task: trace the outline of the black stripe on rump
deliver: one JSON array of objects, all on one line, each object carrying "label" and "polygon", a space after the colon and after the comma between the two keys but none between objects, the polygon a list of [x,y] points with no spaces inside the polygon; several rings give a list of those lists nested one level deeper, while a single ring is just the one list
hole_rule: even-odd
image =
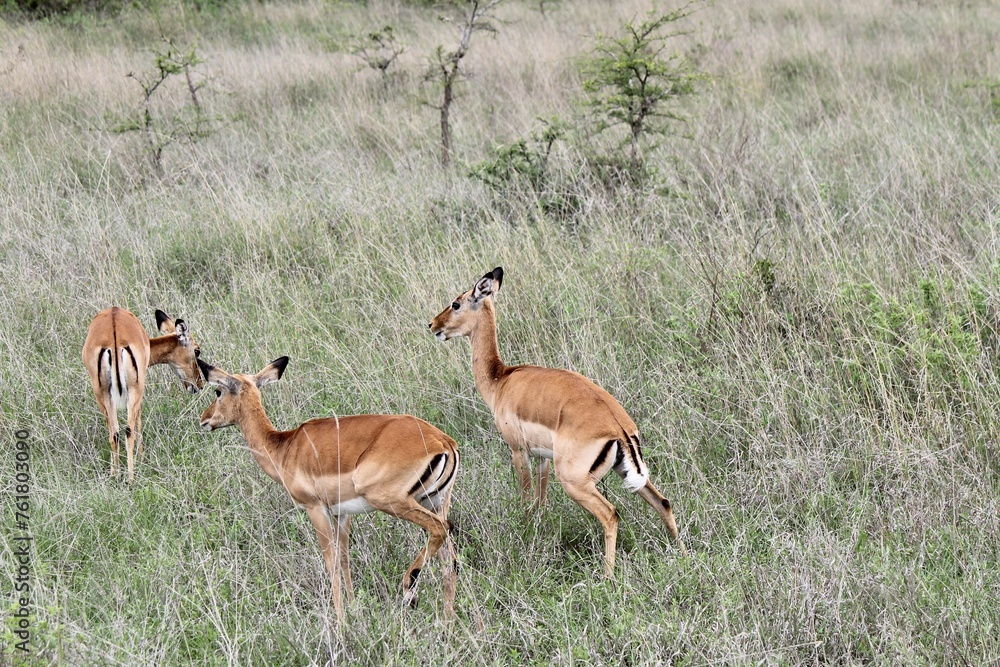
[{"label": "black stripe on rump", "polygon": [[631,439],[634,443],[638,459],[637,464],[639,460],[643,460],[643,456],[641,448],[640,440],[638,434],[631,436]]},{"label": "black stripe on rump", "polygon": [[[104,377],[102,370],[102,363],[104,355],[108,348],[101,348],[98,353],[97,367],[98,385],[101,386],[101,381]],[[108,389],[110,393],[110,385]]]},{"label": "black stripe on rump", "polygon": [[123,349],[127,352],[131,360],[131,361],[137,380],[139,376],[137,365],[134,355],[130,348],[127,344]]},{"label": "black stripe on rump", "polygon": [[456,455],[454,464],[451,468],[443,482],[436,484],[433,490],[422,495],[417,501],[420,501],[426,500],[443,492],[448,489],[458,465],[457,458]]},{"label": "black stripe on rump", "polygon": [[458,462],[456,457],[453,465],[444,481],[437,485],[435,493],[440,492],[449,488],[453,478],[458,466]]},{"label": "black stripe on rump", "polygon": [[633,469],[636,473],[640,473],[641,469],[638,462],[636,454],[635,449],[631,441],[626,441],[627,448],[629,457],[632,463]]},{"label": "black stripe on rump", "polygon": [[[591,466],[589,472],[592,474],[605,463],[610,452],[611,447],[617,445],[619,441],[617,440],[611,440],[607,441]],[[621,448],[619,447],[616,454],[615,465],[617,465],[621,455]]]},{"label": "black stripe on rump", "polygon": [[619,449],[614,466],[615,471],[622,475],[627,475],[629,468],[626,463],[637,473],[641,472],[636,457],[636,453],[631,441],[627,439],[623,439],[622,444]]},{"label": "black stripe on rump", "polygon": [[443,453],[439,453],[432,458],[430,464],[421,477],[413,486],[407,495],[412,495],[422,488],[425,487],[433,472],[439,464],[442,457],[447,456]]}]

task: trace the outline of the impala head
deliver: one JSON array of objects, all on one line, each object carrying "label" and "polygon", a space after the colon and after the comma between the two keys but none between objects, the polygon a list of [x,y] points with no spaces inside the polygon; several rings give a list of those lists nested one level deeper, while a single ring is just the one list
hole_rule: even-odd
[{"label": "impala head", "polygon": [[503,278],[503,267],[497,267],[491,271],[487,273],[475,284],[473,288],[457,296],[450,305],[437,315],[429,325],[432,333],[439,339],[443,341],[454,337],[470,335],[475,327],[484,303],[496,292],[500,289]]},{"label": "impala head", "polygon": [[260,388],[281,378],[289,359],[286,355],[273,361],[255,375],[229,374],[199,359],[198,364],[207,382],[215,387],[216,399],[201,416],[200,424],[204,429],[209,431],[237,424],[247,409],[259,405],[261,401]]},{"label": "impala head", "polygon": [[156,310],[155,315],[158,330],[164,335],[176,334],[178,344],[167,355],[166,362],[180,379],[190,393],[195,394],[202,386],[202,379],[197,362],[200,355],[200,347],[191,334],[187,324],[181,319],[174,320],[161,310]]}]

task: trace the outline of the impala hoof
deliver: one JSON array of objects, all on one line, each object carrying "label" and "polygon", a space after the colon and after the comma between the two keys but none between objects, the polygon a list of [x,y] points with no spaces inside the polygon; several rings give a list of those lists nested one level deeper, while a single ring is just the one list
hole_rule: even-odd
[{"label": "impala hoof", "polygon": [[412,589],[405,592],[403,598],[403,603],[411,609],[416,609],[418,606],[419,597]]}]

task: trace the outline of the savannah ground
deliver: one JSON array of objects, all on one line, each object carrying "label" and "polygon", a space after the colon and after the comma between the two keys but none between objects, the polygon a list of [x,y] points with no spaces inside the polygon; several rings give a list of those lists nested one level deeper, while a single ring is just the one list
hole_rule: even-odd
[{"label": "savannah ground", "polygon": [[[553,664],[834,664],[981,665],[1000,662],[1000,393],[996,379],[1000,309],[1000,6],[984,1],[715,2],[684,22],[691,34],[672,43],[710,77],[680,108],[690,120],[645,153],[656,175],[637,187],[614,182],[592,156],[618,154],[618,136],[573,134],[553,157],[564,207],[544,205],[520,187],[498,194],[466,175],[470,167],[555,114],[584,127],[580,67],[598,32],[609,34],[651,7],[640,1],[579,0],[546,7],[508,0],[497,36],[475,35],[455,107],[454,167],[439,169],[437,113],[419,100],[426,55],[458,34],[431,9],[399,2],[307,2],[231,4],[202,11],[174,4],[113,17],[0,23],[0,403],[2,662],[12,661],[15,430],[31,430],[32,664],[100,665]],[[307,518],[255,464],[235,428],[206,435],[196,425],[212,393],[189,397],[164,367],[150,370],[136,484],[108,478],[110,446],[78,354],[91,316],[112,303],[129,308],[152,330],[155,307],[188,320],[208,362],[251,373],[282,354],[292,357],[284,379],[265,390],[264,406],[279,429],[319,415],[406,411],[452,434],[464,454],[452,510],[461,565],[455,623],[442,620],[439,564],[426,569],[417,611],[400,609],[399,580],[425,535],[382,514],[356,518],[351,543],[357,601],[338,628],[315,534]],[[674,505],[688,557],[672,550],[659,520],[612,475],[601,485],[622,516],[614,579],[600,577],[600,526],[554,484],[545,511],[524,516],[508,455],[472,382],[467,341],[439,343],[426,330],[430,318],[495,264],[507,270],[497,304],[504,361],[569,367],[594,379],[618,398],[641,427],[652,478]],[[201,97],[217,123],[207,138],[165,148],[162,177],[153,172],[141,134],[111,131],[139,111],[139,88],[126,74],[149,70],[162,34],[196,47],[209,81]],[[406,50],[385,80],[348,53],[351,36],[389,24]],[[157,112],[166,118],[185,105],[183,88],[166,89]]]}]

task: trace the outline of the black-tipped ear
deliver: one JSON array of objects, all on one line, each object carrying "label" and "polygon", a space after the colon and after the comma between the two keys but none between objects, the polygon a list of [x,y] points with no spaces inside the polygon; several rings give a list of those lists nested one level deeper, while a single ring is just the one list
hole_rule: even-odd
[{"label": "black-tipped ear", "polygon": [[476,302],[493,295],[500,287],[504,270],[500,267],[496,267],[493,271],[488,272],[477,282],[472,291],[472,299]]},{"label": "black-tipped ear", "polygon": [[173,333],[175,324],[171,318],[164,311],[157,309],[155,312],[156,324],[159,331],[164,334]]},{"label": "black-tipped ear", "polygon": [[212,371],[216,368],[198,357],[197,363],[201,371],[203,378],[207,381],[209,381],[209,376]]},{"label": "black-tipped ear", "polygon": [[236,393],[239,389],[239,384],[234,378],[223,371],[198,358],[197,362],[204,378],[209,383],[226,388],[230,393]]},{"label": "black-tipped ear", "polygon": [[255,383],[259,389],[266,385],[277,381],[281,378],[289,360],[289,356],[283,356],[271,362],[255,376]]}]

